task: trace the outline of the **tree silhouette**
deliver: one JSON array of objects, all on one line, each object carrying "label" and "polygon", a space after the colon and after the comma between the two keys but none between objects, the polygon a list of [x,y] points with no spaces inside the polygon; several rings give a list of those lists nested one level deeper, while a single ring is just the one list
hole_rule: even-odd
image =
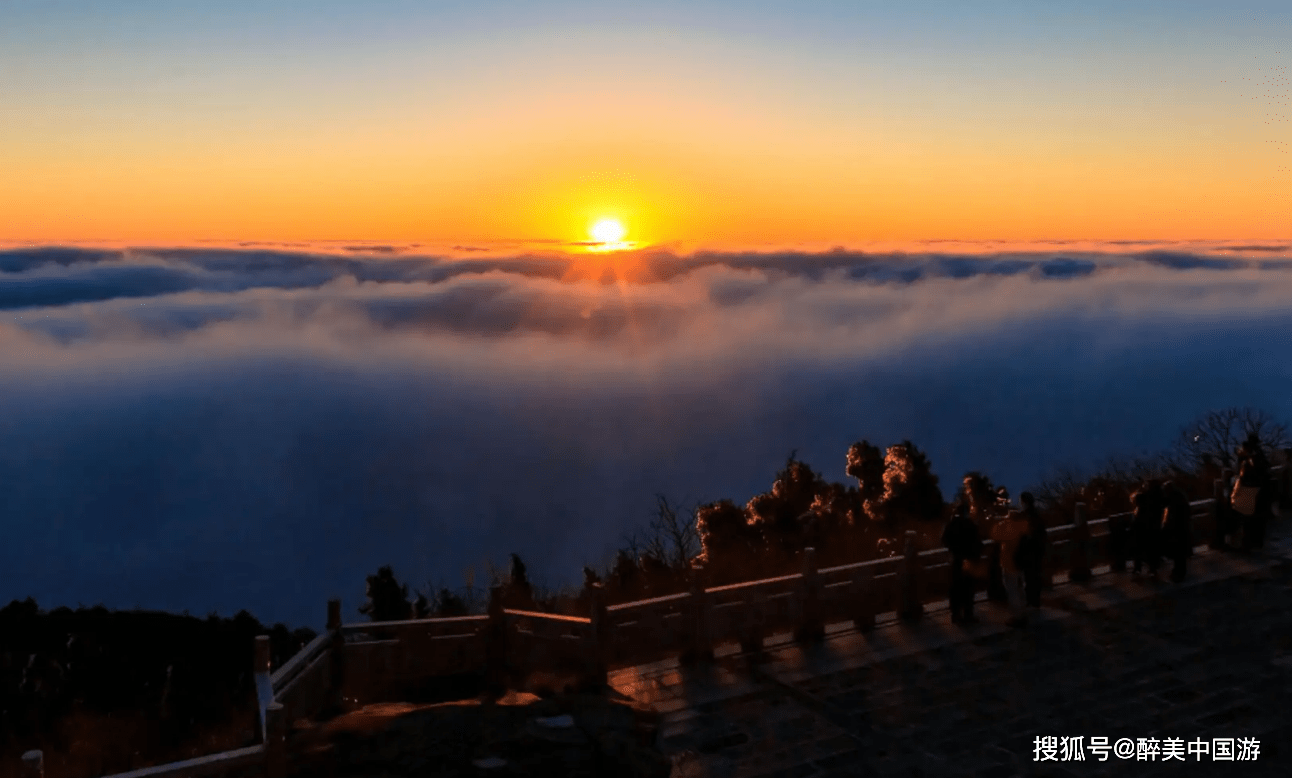
[{"label": "tree silhouette", "polygon": [[655,512],[650,522],[650,534],[645,544],[645,551],[679,572],[686,570],[691,560],[699,550],[699,540],[694,520],[689,521],[680,514],[680,506],[672,505],[664,495],[656,494],[657,503]]},{"label": "tree silhouette", "polygon": [[810,466],[796,459],[793,453],[787,459],[785,467],[779,472],[770,492],[757,495],[748,502],[745,512],[748,522],[762,536],[764,547],[790,553],[804,548],[805,529],[813,519],[811,509],[819,494],[826,490],[826,483]]},{"label": "tree silhouette", "polygon": [[990,478],[978,471],[971,471],[964,476],[962,483],[962,495],[969,507],[972,518],[978,521],[983,521],[992,515],[996,500],[996,489]]},{"label": "tree silhouette", "polygon": [[924,519],[938,519],[942,517],[944,502],[936,477],[926,456],[908,439],[899,444],[889,447],[885,455],[884,490],[884,510],[890,520],[905,517]]},{"label": "tree silhouette", "polygon": [[503,598],[506,607],[531,610],[536,607],[532,586],[528,580],[526,567],[517,553],[512,553],[510,573],[504,585]]},{"label": "tree silhouette", "polygon": [[836,483],[826,484],[816,495],[810,507],[814,521],[809,533],[811,543],[820,544],[859,524],[864,517],[864,510],[861,503],[859,490]]},{"label": "tree silhouette", "polygon": [[1134,484],[1104,475],[1096,475],[1089,480],[1082,489],[1080,494],[1081,500],[1087,504],[1092,518],[1104,517],[1109,515],[1127,512],[1131,510],[1130,494]]},{"label": "tree silhouette", "polygon": [[638,557],[638,565],[640,569],[645,589],[649,596],[659,596],[663,594],[665,589],[669,588],[670,581],[674,578],[672,568],[661,558],[652,552],[647,551]]},{"label": "tree silhouette", "polygon": [[885,458],[881,450],[867,441],[863,440],[851,445],[847,453],[846,474],[857,479],[859,496],[863,509],[868,517],[874,519],[881,518],[880,504],[884,493]]},{"label": "tree silhouette", "polygon": [[713,569],[729,568],[750,560],[760,544],[757,532],[750,527],[744,511],[730,500],[725,499],[700,506],[696,512],[697,529],[701,540],[703,563]]},{"label": "tree silhouette", "polygon": [[464,601],[447,588],[441,588],[434,601],[433,610],[436,617],[455,617],[468,615],[468,607]]},{"label": "tree silhouette", "polygon": [[642,585],[640,572],[637,561],[633,554],[628,549],[620,549],[617,553],[615,562],[610,573],[610,579],[617,597],[621,599],[634,599],[641,591]]},{"label": "tree silhouette", "polygon": [[[691,517],[685,517],[682,506],[673,504],[663,494],[656,494],[656,507],[643,541],[636,533],[625,538],[627,547],[621,551],[628,559],[616,559],[615,565],[620,571],[619,577],[627,588],[639,587],[660,593],[679,591],[684,587],[693,558],[701,551],[694,509],[690,510]],[[628,570],[634,561],[642,576],[638,578]],[[619,596],[621,589],[615,585],[613,596]],[[638,583],[629,583],[630,577]]]},{"label": "tree silhouette", "polygon": [[413,617],[417,619],[424,619],[430,617],[432,613],[432,609],[429,601],[425,594],[419,591],[412,607]]},{"label": "tree silhouette", "polygon": [[369,616],[372,621],[378,622],[411,619],[413,611],[408,596],[408,587],[398,582],[390,565],[380,567],[376,575],[368,576],[366,592],[368,601],[359,608],[359,612]]},{"label": "tree silhouette", "polygon": [[113,612],[101,607],[41,611],[30,598],[0,609],[0,764],[18,764],[19,753],[38,747],[68,775],[102,775],[248,745],[244,735],[246,714],[255,707],[255,687],[252,669],[254,637],[269,634],[271,666],[278,666],[316,636],[310,629],[292,630],[279,623],[268,629],[245,610],[226,620],[214,614],[206,618],[138,610]]},{"label": "tree silhouette", "polygon": [[1199,417],[1182,429],[1173,450],[1174,454],[1184,460],[1183,466],[1186,470],[1197,471],[1205,467],[1209,461],[1217,463],[1223,468],[1236,469],[1236,451],[1245,439],[1254,435],[1267,455],[1292,445],[1287,424],[1276,421],[1264,411],[1247,407],[1233,407],[1222,410],[1211,411]]}]

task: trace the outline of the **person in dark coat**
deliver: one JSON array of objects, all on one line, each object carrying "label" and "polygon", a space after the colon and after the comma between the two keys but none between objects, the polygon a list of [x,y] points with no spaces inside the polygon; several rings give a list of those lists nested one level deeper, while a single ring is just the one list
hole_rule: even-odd
[{"label": "person in dark coat", "polygon": [[1264,448],[1257,434],[1251,433],[1237,451],[1237,457],[1239,466],[1246,461],[1252,462],[1253,466],[1263,471],[1267,474],[1270,468],[1268,460],[1264,452]]},{"label": "person in dark coat", "polygon": [[1179,584],[1185,578],[1187,558],[1192,554],[1191,519],[1192,510],[1188,496],[1176,483],[1168,482],[1163,487],[1165,509],[1160,539],[1163,554],[1172,561],[1171,580]]},{"label": "person in dark coat", "polygon": [[1160,480],[1152,479],[1144,482],[1141,486],[1130,498],[1134,509],[1131,524],[1131,541],[1133,557],[1133,571],[1138,574],[1145,564],[1150,574],[1156,575],[1160,564],[1160,534],[1166,505]]},{"label": "person in dark coat", "polygon": [[1030,607],[1040,607],[1043,582],[1044,559],[1047,546],[1047,529],[1045,523],[1036,506],[1034,496],[1027,491],[1020,494],[1021,511],[1020,516],[1028,523],[1028,531],[1020,547],[1020,568],[1023,573],[1026,603]]},{"label": "person in dark coat", "polygon": [[[995,602],[1004,603],[1009,603],[1009,596],[1004,580],[1002,563],[1000,557],[1000,544],[994,544],[990,547],[988,562],[988,580],[986,589],[988,599]],[[1010,497],[1006,487],[1001,486],[996,489],[996,498],[990,510],[985,529],[988,536],[994,535],[995,527],[1010,513]]]},{"label": "person in dark coat", "polygon": [[946,526],[942,535],[942,542],[951,554],[951,568],[949,597],[953,623],[973,623],[977,619],[972,615],[976,580],[966,568],[966,564],[981,560],[983,545],[977,526],[970,517],[969,505],[962,501],[956,504],[952,517]]}]

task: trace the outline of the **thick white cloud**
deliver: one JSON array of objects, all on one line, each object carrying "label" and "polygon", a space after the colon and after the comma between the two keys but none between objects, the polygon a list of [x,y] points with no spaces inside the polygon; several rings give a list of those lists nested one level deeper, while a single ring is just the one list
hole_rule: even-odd
[{"label": "thick white cloud", "polygon": [[209,249],[120,250],[18,249],[0,253],[0,476],[8,493],[0,600],[33,595],[47,605],[81,602],[229,611],[246,606],[264,618],[317,623],[331,593],[357,606],[364,574],[389,561],[403,577],[459,585],[464,566],[519,550],[548,582],[574,581],[580,564],[599,560],[646,517],[656,490],[681,498],[743,500],[764,487],[789,450],[841,481],[844,450],[855,439],[887,444],[908,437],[925,447],[947,486],[968,469],[984,469],[1017,491],[1048,468],[1166,444],[1178,426],[1208,408],[1248,403],[1292,419],[1285,388],[1292,362],[1292,263],[1286,246],[1107,246],[1067,244],[960,253],[670,253],[584,258],[553,253],[475,259],[409,255]]}]

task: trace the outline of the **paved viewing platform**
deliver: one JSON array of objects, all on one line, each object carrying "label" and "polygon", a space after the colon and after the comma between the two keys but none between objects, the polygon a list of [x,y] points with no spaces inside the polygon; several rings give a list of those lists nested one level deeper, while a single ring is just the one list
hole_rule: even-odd
[{"label": "paved viewing platform", "polygon": [[[1169,561],[1156,578],[1098,568],[1088,583],[1056,582],[1026,628],[1009,628],[1005,606],[978,599],[973,626],[952,625],[946,604],[931,607],[915,622],[896,622],[891,614],[868,633],[838,624],[822,644],[805,647],[792,643],[788,635],[773,637],[756,656],[719,649],[713,664],[688,668],[669,661],[611,672],[614,689],[663,713],[659,744],[674,760],[674,778],[781,776],[1141,776],[1292,776],[1292,524],[1286,516],[1272,521],[1265,549],[1255,552],[1196,550],[1183,584],[1168,581]],[[1187,752],[1190,742],[1228,739],[1255,738],[1260,742],[1255,760],[1226,761]],[[1120,758],[1110,751],[1105,762],[1089,748],[1093,737],[1158,740],[1154,759]],[[1037,737],[1081,737],[1083,760],[1065,759],[1061,749],[1048,761],[1037,761]],[[1182,740],[1185,760],[1163,761],[1166,739]]]}]

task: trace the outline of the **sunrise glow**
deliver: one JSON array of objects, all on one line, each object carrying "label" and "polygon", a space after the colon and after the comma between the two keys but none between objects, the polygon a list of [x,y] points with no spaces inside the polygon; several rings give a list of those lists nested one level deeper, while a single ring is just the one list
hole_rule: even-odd
[{"label": "sunrise glow", "polygon": [[619,220],[612,218],[605,218],[598,221],[589,229],[589,233],[593,240],[601,244],[617,244],[622,242],[627,230]]},{"label": "sunrise glow", "polygon": [[[1019,11],[987,17],[967,6],[889,10],[872,4],[841,5],[838,14],[764,10],[737,15],[711,3],[669,13],[646,5],[630,12],[572,2],[518,11],[499,25],[469,7],[334,5],[306,26],[288,7],[156,5],[146,12],[75,2],[85,13],[39,3],[8,9],[0,26],[0,98],[9,109],[0,136],[0,240],[42,243],[365,240],[490,248],[522,237],[580,252],[590,225],[607,214],[587,212],[590,203],[613,202],[626,212],[615,216],[637,244],[680,242],[723,248],[754,245],[856,245],[865,241],[1199,238],[1276,235],[1286,231],[1288,195],[1281,81],[1244,92],[1284,65],[1285,54],[1241,42],[1257,31],[1277,38],[1287,20],[1199,6],[1166,19],[1129,8],[1110,15]],[[1112,33],[1152,28],[1152,36]]]}]

